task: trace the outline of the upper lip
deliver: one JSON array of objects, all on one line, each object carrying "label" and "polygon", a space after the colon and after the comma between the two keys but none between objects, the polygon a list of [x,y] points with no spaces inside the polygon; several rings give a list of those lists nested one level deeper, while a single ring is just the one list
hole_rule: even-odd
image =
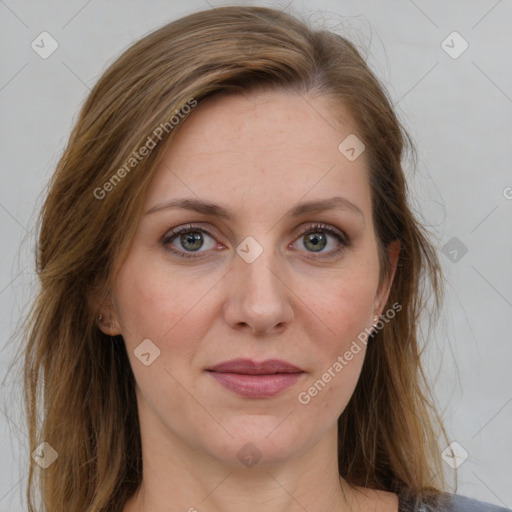
[{"label": "upper lip", "polygon": [[222,373],[234,373],[254,375],[284,373],[299,373],[303,371],[296,366],[281,360],[273,359],[266,360],[261,362],[257,362],[249,359],[236,359],[224,362],[207,369],[207,370]]}]

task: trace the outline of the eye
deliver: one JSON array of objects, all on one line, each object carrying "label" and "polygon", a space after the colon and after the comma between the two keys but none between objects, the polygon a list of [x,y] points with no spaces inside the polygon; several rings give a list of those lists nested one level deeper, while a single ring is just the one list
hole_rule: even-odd
[{"label": "eye", "polygon": [[[185,258],[197,258],[202,251],[199,250],[203,248],[207,250],[214,249],[217,245],[211,234],[203,228],[191,224],[170,230],[162,239],[162,244],[166,249],[180,257]],[[333,257],[341,253],[345,248],[349,246],[349,239],[342,231],[322,224],[317,224],[308,227],[301,232],[298,238],[301,242],[306,252],[321,253],[320,258],[327,257]],[[334,239],[334,248],[328,251],[323,251],[329,244],[329,238]],[[212,240],[209,247],[204,247],[204,235]]]},{"label": "eye", "polygon": [[[345,248],[349,246],[349,239],[344,233],[335,228],[330,227],[323,224],[315,224],[317,225],[310,226],[301,232],[299,239],[308,252],[318,253],[322,253],[320,257],[331,257],[336,256],[342,252]],[[329,237],[335,240],[334,245],[336,246],[331,250],[322,252],[329,242]]]},{"label": "eye", "polygon": [[[162,244],[171,252],[183,258],[190,258],[199,257],[192,253],[202,252],[200,250],[204,244],[204,235],[213,239],[209,232],[203,229],[193,225],[189,225],[173,229],[165,235],[162,240]],[[175,240],[181,249],[177,249],[176,246],[171,244]],[[213,249],[216,245],[216,241],[208,248],[206,249]]]}]

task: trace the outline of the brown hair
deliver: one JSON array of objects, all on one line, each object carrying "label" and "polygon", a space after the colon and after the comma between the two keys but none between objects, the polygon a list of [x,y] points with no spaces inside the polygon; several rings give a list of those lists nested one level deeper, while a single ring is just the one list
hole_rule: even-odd
[{"label": "brown hair", "polygon": [[[438,259],[426,233],[411,211],[401,162],[406,148],[415,149],[396,116],[386,93],[353,44],[330,30],[313,30],[295,17],[269,8],[232,6],[199,12],[169,23],[132,45],[107,69],[86,100],[51,182],[38,224],[39,235],[36,262],[41,288],[27,320],[24,353],[24,384],[31,452],[44,440],[58,452],[58,461],[40,473],[39,488],[45,512],[118,512],[142,482],[142,457],[134,379],[122,337],[109,338],[96,327],[92,296],[108,293],[137,227],[146,188],[173,134],[186,122],[185,107],[192,100],[200,102],[216,93],[246,91],[256,87],[284,88],[300,94],[315,92],[350,110],[366,149],[375,229],[379,247],[381,283],[390,271],[384,248],[396,238],[401,242],[398,266],[387,303],[400,303],[402,311],[370,339],[359,382],[349,403],[339,419],[339,473],[351,484],[395,492],[408,490],[416,496],[439,491],[445,486],[437,438],[439,431],[446,436],[423,372],[418,334],[420,313],[428,307],[435,313],[440,307],[442,280]],[[155,135],[155,127],[164,126],[178,111],[183,120],[159,139],[150,152],[127,167],[126,162]],[[27,492],[30,512],[34,512],[32,492],[36,467],[31,464]]]}]

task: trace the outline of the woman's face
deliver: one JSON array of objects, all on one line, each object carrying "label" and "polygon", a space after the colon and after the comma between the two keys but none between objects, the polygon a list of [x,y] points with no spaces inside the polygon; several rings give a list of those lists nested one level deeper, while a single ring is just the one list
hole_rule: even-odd
[{"label": "woman's face", "polygon": [[[325,98],[295,95],[289,92],[268,91],[215,97],[200,105],[177,133],[151,183],[139,228],[113,288],[111,312],[113,324],[124,338],[136,382],[141,426],[145,442],[191,451],[228,463],[247,464],[284,461],[304,453],[322,440],[336,435],[336,422],[354,391],[366,349],[358,336],[372,325],[374,315],[382,313],[388,288],[378,291],[379,266],[365,156],[354,143],[355,126],[344,111],[335,112]],[[258,366],[271,359],[294,365],[297,373],[278,365]],[[219,364],[239,359],[249,360],[246,366],[237,364],[211,371]],[[188,200],[180,208],[169,203]],[[181,228],[186,231],[173,237],[173,230]]]}]

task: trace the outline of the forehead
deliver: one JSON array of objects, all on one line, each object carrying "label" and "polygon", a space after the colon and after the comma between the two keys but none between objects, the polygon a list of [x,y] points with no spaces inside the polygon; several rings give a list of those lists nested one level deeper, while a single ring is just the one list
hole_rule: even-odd
[{"label": "forehead", "polygon": [[365,154],[352,161],[339,150],[339,145],[349,136],[356,134],[355,124],[342,105],[334,113],[332,100],[320,96],[300,95],[292,92],[271,90],[247,93],[214,96],[198,106],[180,128],[166,150],[148,191],[146,206],[180,197],[192,197],[229,205],[233,211],[250,214],[290,207],[300,201],[307,201],[343,195],[363,209],[371,208]]}]

